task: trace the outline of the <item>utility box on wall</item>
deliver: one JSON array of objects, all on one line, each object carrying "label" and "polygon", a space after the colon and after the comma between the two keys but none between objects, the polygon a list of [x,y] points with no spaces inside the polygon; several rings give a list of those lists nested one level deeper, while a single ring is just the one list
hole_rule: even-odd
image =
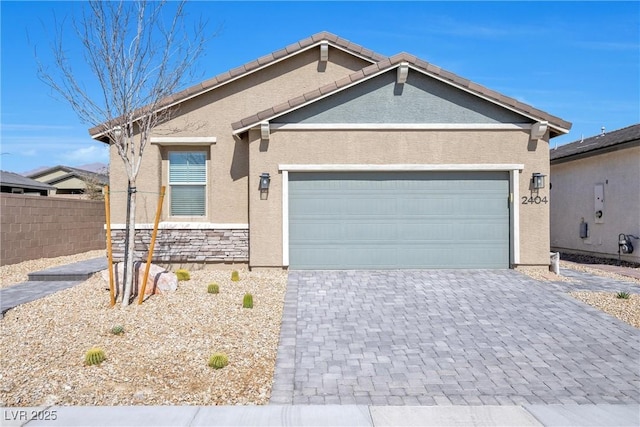
[{"label": "utility box on wall", "polygon": [[594,187],[594,217],[595,223],[604,223],[604,184],[596,184]]}]

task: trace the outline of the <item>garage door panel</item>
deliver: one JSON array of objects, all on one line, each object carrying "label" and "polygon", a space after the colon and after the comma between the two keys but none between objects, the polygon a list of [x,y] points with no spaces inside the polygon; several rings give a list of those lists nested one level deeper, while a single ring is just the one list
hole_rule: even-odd
[{"label": "garage door panel", "polygon": [[291,268],[342,269],[347,268],[509,268],[509,213],[507,200],[509,188],[508,172],[356,172],[352,173],[289,173],[289,256]]}]

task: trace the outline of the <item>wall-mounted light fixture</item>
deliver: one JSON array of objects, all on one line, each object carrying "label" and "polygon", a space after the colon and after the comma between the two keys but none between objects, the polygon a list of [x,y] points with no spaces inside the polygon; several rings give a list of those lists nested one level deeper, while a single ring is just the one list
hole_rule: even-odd
[{"label": "wall-mounted light fixture", "polygon": [[536,172],[532,174],[532,179],[533,189],[539,189],[544,188],[545,184],[545,175]]},{"label": "wall-mounted light fixture", "polygon": [[265,172],[260,175],[260,180],[259,189],[261,193],[268,192],[270,184],[270,174]]}]

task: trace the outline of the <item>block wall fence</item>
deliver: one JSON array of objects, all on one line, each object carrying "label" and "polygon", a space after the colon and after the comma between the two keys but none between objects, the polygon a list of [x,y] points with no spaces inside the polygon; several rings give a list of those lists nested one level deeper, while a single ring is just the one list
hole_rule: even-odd
[{"label": "block wall fence", "polygon": [[80,253],[92,250],[106,249],[105,218],[104,202],[96,201],[8,194],[2,193],[0,197],[0,265],[7,265],[33,259],[55,257]]}]

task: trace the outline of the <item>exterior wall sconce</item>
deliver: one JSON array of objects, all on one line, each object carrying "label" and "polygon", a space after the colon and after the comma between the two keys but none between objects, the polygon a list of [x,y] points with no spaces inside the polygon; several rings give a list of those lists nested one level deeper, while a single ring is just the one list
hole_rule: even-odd
[{"label": "exterior wall sconce", "polygon": [[532,180],[533,188],[537,190],[545,187],[545,175],[536,172],[532,174]]},{"label": "exterior wall sconce", "polygon": [[270,174],[268,173],[262,173],[260,176],[260,182],[259,189],[261,193],[263,193],[268,192],[270,184]]}]

